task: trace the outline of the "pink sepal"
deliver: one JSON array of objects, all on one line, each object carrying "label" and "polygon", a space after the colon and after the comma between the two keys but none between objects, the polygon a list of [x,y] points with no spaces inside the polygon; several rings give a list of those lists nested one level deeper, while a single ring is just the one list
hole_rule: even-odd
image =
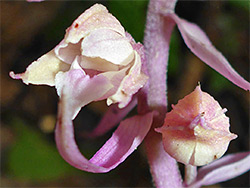
[{"label": "pink sepal", "polygon": [[189,186],[193,188],[199,187],[203,185],[210,185],[229,180],[230,179],[234,178],[246,172],[250,169],[250,152],[244,152],[240,153],[227,155],[216,161],[208,165],[203,167],[198,170],[198,175],[196,181]]},{"label": "pink sepal", "polygon": [[82,170],[91,172],[96,173],[102,173],[110,171],[124,161],[140,144],[148,132],[152,123],[153,117],[153,113],[149,113],[142,116],[138,115],[127,119],[121,122],[119,126],[112,136],[103,146],[89,161],[82,155],[77,146],[74,137],[74,130],[71,118],[67,114],[67,107],[63,102],[63,95],[62,100],[59,106],[59,113],[58,120],[55,132],[57,146],[59,151],[62,156],[68,163],[77,168]]},{"label": "pink sepal", "polygon": [[246,90],[250,90],[250,83],[240,76],[232,67],[226,59],[212,44],[206,35],[197,25],[180,18],[175,14],[171,14],[170,16],[174,19],[184,40],[186,44],[193,53],[208,65],[217,71],[225,77],[236,85]]}]

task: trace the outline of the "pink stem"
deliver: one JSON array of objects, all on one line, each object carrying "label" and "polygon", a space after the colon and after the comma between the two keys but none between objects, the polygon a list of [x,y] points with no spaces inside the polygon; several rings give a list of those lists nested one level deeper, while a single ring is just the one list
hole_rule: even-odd
[{"label": "pink stem", "polygon": [[[175,23],[166,16],[161,15],[161,12],[165,14],[174,12],[176,0],[151,0],[148,7],[147,23],[146,26],[144,41],[146,56],[146,62],[149,78],[148,86],[143,89],[141,93],[147,93],[147,105],[150,110],[154,110],[158,112],[158,115],[154,119],[153,125],[145,140],[145,146],[152,176],[156,187],[159,188],[176,188],[182,187],[182,181],[176,161],[164,151],[162,142],[161,135],[155,132],[154,128],[161,126],[163,122],[167,108],[166,79],[166,74],[169,51],[169,46],[171,34]],[[139,105],[146,105],[142,103],[138,99],[138,110],[140,114],[143,108]],[[144,94],[138,97],[146,97]]]}]

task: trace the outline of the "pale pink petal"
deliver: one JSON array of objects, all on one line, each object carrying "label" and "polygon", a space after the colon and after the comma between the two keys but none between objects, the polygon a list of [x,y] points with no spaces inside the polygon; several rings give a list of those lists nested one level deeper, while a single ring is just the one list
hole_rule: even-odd
[{"label": "pale pink petal", "polygon": [[220,159],[208,165],[203,167],[198,170],[198,175],[196,181],[189,186],[191,187],[199,187],[203,185],[210,185],[229,180],[230,179],[234,178],[250,170],[250,152],[243,152],[245,153],[240,153],[227,155]]},{"label": "pale pink petal", "polygon": [[139,43],[140,42],[136,43],[132,36],[128,33],[126,31],[126,37],[130,42],[130,43],[135,51],[137,52],[140,57],[141,61],[141,71],[147,75],[148,70],[147,72],[146,62],[145,51],[143,44]]},{"label": "pale pink petal", "polygon": [[59,105],[59,109],[58,122],[56,128],[56,141],[59,151],[62,156],[68,163],[77,168],[86,171],[97,173],[102,173],[107,172],[111,170],[121,163],[137,148],[142,141],[146,135],[151,126],[153,117],[153,113],[149,113],[145,115],[141,116],[135,116],[131,118],[127,119],[120,123],[118,129],[114,132],[112,136],[94,156],[89,161],[82,155],[77,146],[74,137],[74,130],[71,118],[72,117],[71,106],[69,99],[63,95],[61,101]]},{"label": "pale pink petal", "polygon": [[127,106],[121,109],[119,108],[117,104],[111,105],[108,110],[102,118],[100,122],[94,130],[86,135],[86,137],[90,137],[92,138],[100,136],[104,134],[118,124],[132,109],[136,106],[137,102],[136,98],[135,98],[131,100],[131,101]]},{"label": "pale pink petal", "polygon": [[14,79],[22,79],[25,84],[30,84],[40,85],[44,84],[45,85],[54,86],[55,84],[55,78],[56,74],[60,71],[64,72],[68,70],[69,70],[70,66],[57,58],[54,52],[54,50],[52,50],[46,54],[42,56],[36,61],[35,61],[30,65],[26,69],[25,73],[19,74],[14,74],[14,72],[10,72],[10,76]]},{"label": "pale pink petal", "polygon": [[100,73],[102,75],[106,77],[110,82],[113,86],[113,88],[105,95],[104,96],[102,99],[106,99],[112,95],[115,94],[115,93],[119,87],[123,79],[126,75],[126,74],[130,67],[128,66],[118,71],[111,71]]},{"label": "pale pink petal", "polygon": [[95,4],[80,15],[66,31],[65,40],[68,43],[72,43],[76,44],[77,43],[91,32],[95,30],[102,29],[109,29],[115,31],[124,36],[125,36],[125,32],[119,21],[113,16],[112,16],[104,6],[100,4]]},{"label": "pale pink petal", "polygon": [[69,43],[66,42],[64,38],[55,48],[55,54],[56,54],[58,58],[66,63],[71,64],[75,58],[76,56],[80,56],[81,54],[80,47],[81,49],[81,44],[80,42],[75,44]]},{"label": "pale pink petal", "polygon": [[94,58],[83,56],[81,56],[81,63],[80,63],[82,68],[84,69],[88,69],[100,71],[119,71],[119,66],[109,62],[104,59],[98,57]]},{"label": "pale pink petal", "polygon": [[86,36],[82,41],[81,47],[82,49],[82,55],[89,57],[99,57],[117,65],[121,65],[125,66],[131,62],[133,60],[134,56],[133,49],[127,38],[112,30],[108,29],[100,29],[90,33],[90,35]]},{"label": "pale pink petal", "polygon": [[221,74],[236,85],[246,90],[250,90],[250,83],[241,77],[231,66],[224,56],[213,46],[208,38],[204,32],[196,25],[178,17],[177,15],[173,14],[171,16],[175,21],[187,46],[189,47],[191,51],[203,61]]},{"label": "pale pink petal", "polygon": [[144,86],[148,79],[148,77],[144,74],[142,73],[141,68],[141,61],[140,57],[136,51],[135,54],[135,58],[133,66],[131,68],[128,73],[124,78],[121,83],[116,93],[107,99],[107,104],[109,105],[113,103],[119,103],[119,108],[122,108],[126,106],[130,101],[133,95],[134,94],[141,88]]},{"label": "pale pink petal", "polygon": [[64,99],[69,101],[69,109],[68,109],[71,113],[71,117],[73,120],[82,107],[91,102],[94,101],[98,100],[109,91],[112,87],[108,79],[101,75],[98,75],[91,78],[87,75],[85,74],[83,70],[79,69],[71,69],[71,70],[65,73],[60,72],[56,77],[56,86],[59,96],[62,98],[64,94]]},{"label": "pale pink petal", "polygon": [[131,118],[125,119],[127,120],[122,121],[117,130],[115,131],[110,140],[108,140],[105,144],[90,160],[90,162],[94,163],[101,166],[114,168],[120,163],[124,161],[140,144],[148,132],[152,124],[153,118],[153,113],[151,112],[144,115],[138,115]]}]

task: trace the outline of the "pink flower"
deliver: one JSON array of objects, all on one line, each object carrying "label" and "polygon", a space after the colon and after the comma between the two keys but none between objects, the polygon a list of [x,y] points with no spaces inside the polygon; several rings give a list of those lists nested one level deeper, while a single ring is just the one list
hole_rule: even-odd
[{"label": "pink flower", "polygon": [[[250,168],[249,164],[250,158],[248,152],[226,156],[214,162],[210,163],[215,157],[219,158],[225,151],[230,140],[237,136],[230,133],[228,119],[219,105],[212,97],[201,91],[199,87],[191,94],[182,100],[175,106],[173,111],[168,114],[164,123],[167,108],[166,89],[166,72],[170,38],[173,27],[177,25],[186,44],[195,55],[235,84],[246,90],[250,90],[250,84],[239,75],[230,65],[221,53],[213,46],[204,32],[196,25],[180,18],[174,12],[176,0],[150,0],[144,41],[146,59],[144,55],[143,45],[135,42],[129,34],[125,32],[119,21],[110,14],[104,6],[96,4],[79,16],[67,30],[64,39],[52,50],[31,64],[27,69],[25,73],[17,74],[10,72],[10,76],[15,79],[22,79],[24,83],[31,84],[55,86],[60,97],[58,117],[55,133],[57,146],[62,157],[73,166],[79,169],[96,173],[104,173],[113,169],[127,158],[140,144],[145,139],[145,146],[152,176],[156,187],[161,188],[176,188],[189,186],[196,187],[217,183],[237,176],[245,172]],[[72,121],[82,107],[91,102],[106,99],[108,105],[112,105],[95,130],[89,136],[99,136],[120,122],[117,129],[112,136],[90,160],[86,159],[80,152],[74,139],[74,130]],[[186,164],[186,177],[183,183],[179,170],[176,159]],[[126,115],[138,102],[138,114],[121,122]],[[212,148],[210,144],[214,144],[218,141],[222,149],[218,147]],[[197,170],[193,165],[202,165],[211,163]],[[203,152],[205,147],[210,155],[205,156]],[[184,140],[180,140],[180,136],[187,135]],[[160,134],[156,130],[163,134],[163,143]],[[188,150],[183,150],[186,143]],[[183,145],[176,148],[178,143]],[[140,90],[139,95],[134,95]],[[144,74],[148,71],[148,77]],[[213,108],[209,108],[212,103]],[[187,106],[191,107],[188,111]]]},{"label": "pink flower", "polygon": [[207,93],[201,91],[200,86],[197,86],[194,91],[183,99],[179,101],[177,105],[172,105],[172,111],[166,114],[164,125],[161,127],[156,129],[156,131],[162,133],[163,139],[163,143],[165,151],[179,162],[196,166],[203,166],[221,157],[227,150],[229,142],[237,137],[236,135],[229,132],[229,118],[225,116],[226,109],[222,109],[217,101]]},{"label": "pink flower", "polygon": [[56,130],[56,140],[59,151],[66,161],[77,168],[87,171],[94,172],[106,172],[114,168],[123,161],[136,149],[146,135],[152,123],[153,113],[133,117],[121,122],[119,128],[115,131],[113,135],[95,155],[88,161],[80,152],[74,140],[74,133],[72,120],[74,119],[82,107],[91,102],[106,99],[108,105],[115,103],[126,112],[135,106],[135,100],[131,98],[140,88],[144,86],[147,80],[147,76],[141,71],[143,56],[143,46],[135,42],[131,36],[127,33],[116,18],[110,14],[104,6],[99,4],[95,4],[78,17],[66,31],[64,39],[52,50],[35,61],[26,69],[25,73],[17,74],[10,72],[10,76],[15,79],[22,79],[24,83],[31,84],[55,86],[60,97],[58,119]]},{"label": "pink flower", "polygon": [[130,102],[132,95],[138,91],[146,82],[147,78],[141,71],[142,64],[140,55],[135,49],[142,48],[141,44],[136,44],[130,35],[125,33],[124,29],[116,18],[111,15],[103,5],[96,4],[79,16],[67,30],[64,38],[55,48],[31,64],[27,69],[25,73],[16,75],[12,72],[9,74],[15,79],[22,79],[25,84],[44,84],[56,87],[60,97],[64,85],[69,83],[73,79],[72,76],[77,74],[91,84],[92,88],[88,88],[88,92],[92,95],[82,94],[89,98],[79,104],[78,109],[92,101],[107,99],[108,105],[118,102],[120,107],[124,107]]}]

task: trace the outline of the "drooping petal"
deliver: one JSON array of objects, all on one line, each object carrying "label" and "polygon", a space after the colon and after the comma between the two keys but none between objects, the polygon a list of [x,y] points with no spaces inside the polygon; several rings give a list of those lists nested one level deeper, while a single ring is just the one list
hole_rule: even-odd
[{"label": "drooping petal", "polygon": [[[153,112],[151,112],[144,115],[137,115],[131,118],[129,118],[121,122],[117,130],[115,131],[110,140],[108,140],[105,144],[90,160],[90,162],[94,163],[101,166],[107,167],[114,168],[119,164],[125,160],[141,143],[148,132],[151,126],[153,119]],[[106,159],[104,157],[105,155]]]},{"label": "drooping petal", "polygon": [[54,86],[55,84],[55,78],[56,74],[60,71],[64,72],[70,69],[70,65],[67,64],[58,59],[55,54],[54,50],[52,50],[46,54],[42,56],[36,61],[35,61],[30,65],[28,67],[24,73],[20,74],[14,74],[14,72],[10,72],[10,76],[14,79],[22,79],[25,84],[31,84],[40,85],[44,84],[45,85]]},{"label": "drooping petal", "polygon": [[227,155],[220,159],[208,165],[203,167],[198,170],[198,175],[196,181],[189,186],[194,188],[199,187],[203,185],[210,185],[225,181],[231,179],[240,175],[250,170],[250,152],[242,152],[244,153],[240,153]]},{"label": "drooping petal", "polygon": [[225,116],[225,110],[222,109],[217,101],[213,97],[206,93],[201,91],[200,86],[197,86],[193,92],[180,100],[176,106],[173,106],[173,110],[166,114],[165,123],[161,128],[157,128],[156,131],[162,133],[164,148],[170,155],[178,161],[187,165],[200,166],[205,165],[222,156],[226,151],[230,141],[238,137],[236,135],[229,132],[229,118]]},{"label": "drooping petal", "polygon": [[133,49],[127,38],[112,30],[108,29],[101,29],[94,31],[89,35],[85,37],[82,41],[81,47],[82,49],[82,55],[89,57],[99,57],[117,65],[121,65],[125,66],[131,62],[133,60],[134,56]]},{"label": "drooping petal", "polygon": [[58,94],[61,98],[64,97],[64,100],[67,100],[69,104],[67,110],[71,111],[71,113],[72,113],[70,118],[74,119],[75,117],[82,107],[89,103],[93,101],[99,100],[104,95],[113,87],[110,83],[108,79],[101,75],[93,76],[95,77],[90,78],[90,76],[85,74],[82,69],[71,69],[71,70],[65,73],[60,72],[56,77],[56,86]]},{"label": "drooping petal", "polygon": [[148,77],[144,74],[142,73],[141,68],[141,60],[137,52],[135,52],[135,58],[134,63],[129,72],[124,78],[121,83],[116,93],[107,99],[107,104],[110,105],[110,104],[118,102],[119,104],[119,108],[122,108],[126,106],[130,101],[132,97],[132,95],[136,93],[140,88],[144,86],[147,81]]},{"label": "drooping petal", "polygon": [[117,104],[111,105],[106,113],[105,113],[100,122],[97,126],[92,132],[87,134],[86,136],[92,138],[100,136],[104,134],[118,124],[132,109],[136,106],[137,102],[136,98],[135,98],[131,100],[131,101],[127,106],[121,109],[119,108]]},{"label": "drooping petal", "polygon": [[208,38],[204,32],[196,25],[178,17],[177,15],[173,14],[171,16],[175,21],[187,46],[189,47],[191,51],[203,61],[221,74],[236,85],[246,90],[250,90],[250,83],[240,76],[231,66],[224,56],[213,46]]},{"label": "drooping petal", "polygon": [[114,132],[112,136],[94,156],[88,161],[81,153],[78,148],[74,139],[74,130],[72,121],[71,102],[66,96],[62,95],[62,98],[60,102],[59,107],[58,122],[56,128],[56,141],[59,151],[62,156],[68,163],[77,168],[86,171],[97,173],[102,173],[110,171],[122,162],[137,148],[144,138],[150,128],[152,121],[153,117],[153,113],[149,113],[145,115],[141,116],[135,116],[131,118],[127,119],[120,123],[118,129]]},{"label": "drooping petal", "polygon": [[76,44],[77,43],[91,32],[98,29],[109,29],[115,31],[124,36],[125,36],[125,32],[119,21],[113,16],[109,13],[105,6],[104,6],[100,4],[95,4],[80,15],[66,31],[65,40],[68,43],[72,43]]}]

